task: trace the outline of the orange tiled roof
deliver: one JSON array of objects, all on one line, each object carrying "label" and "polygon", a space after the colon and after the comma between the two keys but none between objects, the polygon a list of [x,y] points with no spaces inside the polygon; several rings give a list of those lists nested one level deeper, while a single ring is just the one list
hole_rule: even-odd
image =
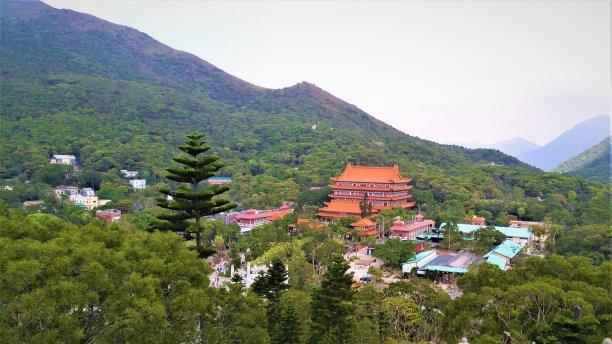
[{"label": "orange tiled roof", "polygon": [[357,231],[357,235],[362,236],[376,235],[379,232],[375,229],[372,229],[368,230],[363,230]]},{"label": "orange tiled roof", "polygon": [[360,186],[356,186],[342,185],[332,184],[328,186],[332,189],[353,190],[379,191],[403,191],[412,189],[414,187],[411,185],[399,187],[380,187]]},{"label": "orange tiled roof", "polygon": [[331,202],[325,202],[326,206],[320,209],[321,212],[348,213],[355,214],[361,214],[361,211],[359,207],[359,202],[334,201]]},{"label": "orange tiled roof", "polygon": [[403,178],[400,174],[398,165],[394,165],[393,167],[383,167],[361,166],[355,166],[348,164],[342,174],[338,177],[331,179],[334,181],[357,182],[369,182],[386,183],[409,182],[410,179]]},{"label": "orange tiled roof", "polygon": [[351,224],[350,225],[350,226],[355,227],[370,227],[375,226],[375,223],[369,219],[367,218],[362,218],[357,221]]}]

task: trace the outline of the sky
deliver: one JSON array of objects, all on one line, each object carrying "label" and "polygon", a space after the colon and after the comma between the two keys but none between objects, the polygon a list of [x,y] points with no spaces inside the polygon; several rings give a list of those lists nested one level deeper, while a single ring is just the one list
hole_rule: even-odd
[{"label": "sky", "polygon": [[571,127],[594,116],[610,114],[611,88],[611,1],[572,1],[347,1],[116,1],[83,1],[47,0],[48,5],[87,13],[114,23],[133,27],[174,48],[189,52],[250,83],[269,88],[288,87],[302,81],[310,82],[408,134],[442,143],[453,143],[477,141],[487,144],[520,136],[542,146]]}]

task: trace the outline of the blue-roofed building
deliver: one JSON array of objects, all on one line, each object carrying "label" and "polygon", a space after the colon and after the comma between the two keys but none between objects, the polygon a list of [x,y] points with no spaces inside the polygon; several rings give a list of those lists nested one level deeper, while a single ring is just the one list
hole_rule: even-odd
[{"label": "blue-roofed building", "polygon": [[[497,230],[506,235],[507,239],[520,244],[529,244],[532,242],[533,236],[532,232],[530,228],[516,227],[492,226]],[[466,224],[457,224],[458,231],[464,233],[464,235],[472,235],[481,228],[485,228],[485,226]],[[443,223],[440,226],[439,232],[442,233],[444,232],[444,226],[447,224]]]},{"label": "blue-roofed building", "polygon": [[428,271],[441,273],[442,281],[451,282],[456,274],[462,274],[468,272],[468,266],[477,260],[474,255],[466,251],[462,251],[456,254],[444,255],[438,255],[434,249],[429,251],[421,252],[414,257],[403,264],[402,269],[404,274],[412,273],[413,269],[416,268],[418,275],[425,275]]},{"label": "blue-roofed building", "polygon": [[522,250],[523,246],[514,242],[510,240],[506,240],[506,241],[499,245],[495,248],[483,256],[483,260],[482,260],[500,267],[500,269],[505,270],[509,269],[513,258],[517,256]]},{"label": "blue-roofed building", "polygon": [[431,250],[429,251],[424,251],[417,254],[412,258],[402,264],[402,272],[406,274],[411,272],[414,267],[419,268],[423,266],[433,259],[437,257],[436,250]]}]

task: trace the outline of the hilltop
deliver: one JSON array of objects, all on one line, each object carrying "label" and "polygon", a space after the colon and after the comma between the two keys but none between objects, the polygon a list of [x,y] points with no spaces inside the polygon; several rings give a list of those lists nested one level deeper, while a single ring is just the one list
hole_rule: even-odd
[{"label": "hilltop", "polygon": [[551,171],[558,172],[569,175],[576,176],[597,181],[604,183],[611,183],[610,169],[611,167],[610,153],[611,138],[609,136],[601,142],[578,155],[564,162]]},{"label": "hilltop", "polygon": [[520,160],[537,167],[545,171],[549,171],[562,162],[582,152],[598,143],[606,137],[610,135],[610,117],[606,115],[594,117],[588,120],[584,121],[569,129],[547,144],[539,148],[524,153],[517,156]]},{"label": "hilltop", "polygon": [[526,196],[535,197],[576,188],[586,197],[586,187],[577,187],[584,182],[568,179],[551,188],[532,181],[561,177],[540,174],[532,167],[512,157],[491,149],[471,149],[439,144],[404,134],[352,105],[307,82],[281,89],[267,89],[244,81],[191,54],[173,49],[134,29],[108,22],[86,14],[53,8],[41,2],[1,2],[1,108],[3,141],[0,145],[0,175],[4,178],[31,178],[47,165],[50,154],[74,154],[86,169],[101,172],[105,180],[118,181],[120,169],[137,169],[152,184],[159,182],[185,134],[198,130],[206,132],[210,143],[226,164],[221,173],[235,178],[230,195],[245,206],[277,206],[282,198],[293,199],[310,186],[323,186],[349,162],[358,165],[399,165],[404,174],[417,181],[416,188],[425,191],[441,202],[457,193],[478,199],[504,197],[515,187],[523,188]]}]

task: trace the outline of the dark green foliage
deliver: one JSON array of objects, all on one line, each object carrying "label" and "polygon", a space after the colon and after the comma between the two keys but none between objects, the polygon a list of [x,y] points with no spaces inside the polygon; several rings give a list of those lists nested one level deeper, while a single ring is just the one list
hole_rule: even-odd
[{"label": "dark green foliage", "polygon": [[406,261],[414,256],[414,252],[415,246],[413,242],[409,241],[403,241],[399,239],[389,239],[383,244],[377,245],[375,250],[373,251],[373,255],[378,258],[382,259],[387,265],[394,267],[401,267],[402,263],[406,262]]},{"label": "dark green foliage", "polygon": [[473,247],[473,251],[478,254],[482,254],[490,250],[494,246],[498,245],[502,243],[506,240],[506,235],[502,233],[495,229],[491,226],[488,226],[479,230],[474,234],[474,240],[472,243]]},{"label": "dark green foliage", "polygon": [[282,291],[288,289],[287,278],[288,274],[284,263],[279,259],[274,259],[266,272],[260,272],[251,287],[254,292],[267,299],[277,301]]},{"label": "dark green foliage", "polygon": [[[258,333],[267,338],[265,324],[257,315],[263,315],[264,309],[259,300],[235,292],[226,299],[224,291],[219,295],[208,286],[211,267],[188,250],[181,238],[173,233],[126,232],[115,225],[102,227],[100,220],[80,228],[50,215],[35,214],[24,217],[14,212],[7,214],[0,210],[0,244],[4,258],[0,262],[0,301],[3,306],[0,310],[0,336],[2,343],[23,342],[56,343],[61,342],[191,342],[222,343],[222,340],[208,340],[211,333],[222,333],[249,338]],[[195,325],[203,316],[207,330],[202,332]]]},{"label": "dark green foliage", "polygon": [[367,192],[366,191],[363,198],[359,203],[360,212],[361,218],[368,218],[371,216],[372,212],[372,203],[370,202],[369,201]]},{"label": "dark green foliage", "polygon": [[273,343],[278,344],[300,344],[301,327],[301,323],[293,301],[289,299],[282,303],[281,313],[279,321],[277,334],[273,338]]},{"label": "dark green foliage", "polygon": [[554,252],[567,256],[571,256],[576,255],[588,257],[592,259],[594,263],[598,265],[606,261],[612,261],[612,226],[608,225],[588,225],[590,226],[576,227],[571,229],[567,229],[558,234],[554,248]]},{"label": "dark green foliage", "polygon": [[558,172],[573,176],[594,180],[603,183],[612,183],[612,176],[610,172],[612,164],[610,146],[611,148],[611,138],[609,137],[598,144],[590,148],[584,152],[564,162],[553,169],[553,172]]},{"label": "dark green foliage", "polygon": [[195,233],[198,252],[202,252],[202,235],[203,228],[199,221],[206,216],[217,214],[233,208],[237,206],[228,200],[216,197],[226,192],[230,187],[215,185],[202,186],[201,183],[214,175],[223,165],[217,162],[220,158],[215,155],[204,155],[212,148],[203,141],[205,134],[199,133],[189,134],[185,144],[177,147],[187,155],[174,158],[173,160],[183,165],[166,169],[169,173],[166,178],[177,183],[184,184],[177,187],[176,191],[172,191],[168,188],[162,187],[158,191],[174,199],[161,198],[157,199],[157,206],[174,211],[172,212],[159,214],[155,217],[161,221],[154,223],[155,228],[191,233]]},{"label": "dark green foliage", "polygon": [[351,286],[354,275],[346,273],[349,267],[342,257],[336,256],[325,273],[320,287],[314,290],[312,294],[311,313],[311,330],[310,343],[347,343],[351,342],[352,330],[354,326],[353,320],[355,307],[353,303],[353,293]]}]

